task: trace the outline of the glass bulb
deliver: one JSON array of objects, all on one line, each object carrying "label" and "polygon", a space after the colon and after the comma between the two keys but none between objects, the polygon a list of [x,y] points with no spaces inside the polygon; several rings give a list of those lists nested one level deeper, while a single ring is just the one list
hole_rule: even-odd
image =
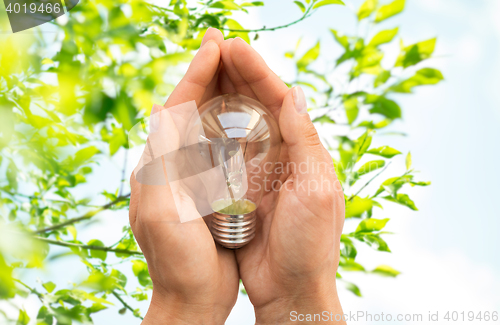
[{"label": "glass bulb", "polygon": [[214,98],[203,104],[188,125],[186,143],[189,149],[188,156],[192,168],[197,170],[206,191],[206,199],[213,212],[210,227],[214,239],[224,247],[234,249],[242,247],[252,240],[255,235],[256,213],[264,192],[271,189],[271,184],[267,184],[269,175],[273,172],[274,166],[279,157],[282,140],[277,122],[270,112],[259,102],[251,98],[237,94],[227,94]]}]

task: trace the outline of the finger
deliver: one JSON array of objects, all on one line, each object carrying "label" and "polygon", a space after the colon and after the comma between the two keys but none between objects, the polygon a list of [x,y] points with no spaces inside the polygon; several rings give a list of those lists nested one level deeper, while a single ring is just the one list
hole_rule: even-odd
[{"label": "finger", "polygon": [[240,38],[235,38],[230,45],[230,56],[233,63],[242,78],[246,81],[261,103],[267,107],[277,117],[284,98],[289,89],[281,79],[276,75],[271,70],[266,64],[261,56],[243,40]]},{"label": "finger", "polygon": [[214,40],[210,39],[202,46],[192,61],[185,75],[176,87],[168,99],[164,106],[169,107],[195,100],[197,105],[200,105],[204,95],[216,74],[219,66],[220,56],[219,46]]},{"label": "finger", "polygon": [[219,95],[220,95],[219,79],[220,73],[222,67],[222,63],[220,61],[219,64],[218,68],[209,84],[207,86],[205,92],[200,101],[198,104],[201,105],[205,103],[207,101]]},{"label": "finger", "polygon": [[220,92],[221,94],[225,94],[236,93],[237,92],[235,87],[228,75],[225,67],[222,63],[222,65],[221,69],[219,73],[219,78]]},{"label": "finger", "polygon": [[221,55],[221,59],[223,63],[226,72],[231,82],[234,87],[235,92],[255,99],[259,99],[257,97],[248,83],[240,74],[235,66],[231,57],[230,50],[231,44],[235,39],[228,39],[223,41],[220,45]]},{"label": "finger", "polygon": [[[201,105],[208,100],[216,96],[220,95],[220,88],[218,88],[219,83],[218,80],[220,74],[220,70],[222,65],[223,64],[219,63],[218,71],[217,71],[207,87],[205,92],[199,104]],[[221,31],[215,28],[209,27],[206,32],[201,43],[201,47],[209,41],[212,40],[219,45],[224,39],[223,35]]]},{"label": "finger", "polygon": [[218,46],[224,39],[224,37],[221,31],[215,28],[209,27],[211,28],[208,28],[202,40],[201,44],[200,48],[201,47],[210,40],[212,40],[216,42]]},{"label": "finger", "polygon": [[333,190],[335,178],[334,179],[333,164],[331,158],[325,154],[326,150],[322,144],[315,128],[307,112],[307,103],[303,92],[301,88],[298,86],[293,88],[286,94],[280,114],[279,125],[283,139],[287,146],[289,159],[291,163],[291,171],[293,175],[293,180],[302,186],[295,188],[302,195],[310,195],[311,191],[321,191],[321,186],[328,186],[329,190]]}]

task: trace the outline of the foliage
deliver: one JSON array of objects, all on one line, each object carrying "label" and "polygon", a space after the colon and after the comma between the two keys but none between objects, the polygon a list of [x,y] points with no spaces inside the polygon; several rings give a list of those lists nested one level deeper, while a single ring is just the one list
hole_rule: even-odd
[{"label": "foliage", "polygon": [[[249,7],[262,6],[264,2],[204,1],[192,6],[181,0],[173,0],[163,8],[141,0],[97,0],[83,2],[72,10],[67,21],[59,20],[50,25],[56,34],[5,35],[0,42],[0,211],[0,299],[10,300],[17,296],[36,295],[42,304],[36,317],[37,324],[92,323],[92,314],[118,304],[120,314],[128,312],[141,318],[141,310],[131,307],[134,301],[147,300],[152,288],[147,265],[128,226],[123,229],[123,237],[113,245],[105,245],[106,237],[83,243],[79,238],[78,229],[106,210],[120,211],[125,216],[129,201],[124,178],[110,193],[99,183],[86,183],[99,167],[99,163],[128,149],[127,131],[148,114],[144,109],[163,100],[173,89],[176,81],[168,77],[179,64],[190,61],[208,27],[220,28],[228,38],[238,36],[249,42],[261,32],[285,28],[308,18],[314,12],[330,4],[342,5],[343,1],[317,0],[293,1],[303,14],[299,19],[282,26],[245,30],[232,16],[232,12],[247,12]],[[299,44],[284,56],[295,61],[297,73],[295,79],[287,82],[291,85],[301,85],[311,90],[312,113],[318,125],[347,126],[348,132],[340,136],[327,136],[336,169],[346,194],[346,219],[358,224],[355,231],[342,235],[340,274],[349,271],[369,272],[356,260],[356,245],[366,244],[379,251],[390,252],[382,231],[389,219],[372,218],[375,208],[381,208],[383,201],[397,203],[417,211],[415,204],[407,194],[399,192],[406,186],[428,186],[428,182],[415,181],[409,153],[406,159],[406,170],[400,175],[379,181],[381,175],[392,161],[400,158],[401,152],[388,146],[372,147],[372,139],[402,116],[402,110],[392,95],[410,93],[415,87],[436,84],[444,78],[438,70],[420,67],[420,63],[432,56],[436,39],[401,46],[400,55],[391,66],[382,65],[385,44],[393,42],[398,33],[398,28],[380,31],[369,40],[357,35],[347,36],[331,29],[332,38],[340,45],[341,53],[332,63],[333,70],[348,67],[339,86],[334,86],[338,79],[332,71],[314,70],[315,62],[321,58],[321,42],[304,51]],[[78,257],[88,274],[85,280],[66,288],[57,288],[52,279],[29,285],[21,280],[24,269],[41,268],[55,259],[67,256],[50,254],[55,246],[62,246],[68,253]],[[369,29],[403,10],[405,0],[382,4],[375,0],[368,0],[359,8],[357,19]],[[370,273],[395,277],[400,272],[381,264]],[[82,197],[78,190],[86,184],[92,186],[95,197]],[[20,309],[18,318],[10,321],[25,324],[31,319],[24,309]],[[361,297],[361,291],[356,285],[346,282],[348,289]],[[126,267],[136,277],[132,282],[121,272]],[[98,199],[106,204],[96,206]],[[374,193],[366,194],[373,187]]]}]

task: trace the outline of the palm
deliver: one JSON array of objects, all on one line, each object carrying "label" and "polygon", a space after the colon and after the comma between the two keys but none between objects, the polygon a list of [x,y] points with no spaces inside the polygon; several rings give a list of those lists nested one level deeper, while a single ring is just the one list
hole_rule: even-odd
[{"label": "palm", "polygon": [[[228,310],[235,304],[239,278],[234,252],[216,246],[205,222],[201,218],[188,194],[173,184],[162,186],[140,185],[133,175],[131,178],[132,192],[130,207],[130,221],[135,236],[148,262],[149,271],[155,287],[155,291],[166,293],[173,292],[191,305],[207,305],[214,302]],[[164,106],[168,108],[194,100],[198,106],[221,92],[217,78],[217,73],[220,60],[220,54],[217,41],[218,35],[206,35],[204,42],[216,40],[201,49],[194,59],[186,75],[176,88]],[[191,214],[190,222],[179,223],[179,213]],[[168,130],[174,133],[178,133],[175,127]],[[181,202],[178,212],[175,206]]]}]

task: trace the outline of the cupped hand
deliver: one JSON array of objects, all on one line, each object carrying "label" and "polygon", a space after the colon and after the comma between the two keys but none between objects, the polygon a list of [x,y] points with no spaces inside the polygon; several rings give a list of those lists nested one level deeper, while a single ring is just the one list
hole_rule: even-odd
[{"label": "cupped hand", "polygon": [[306,314],[320,313],[325,311],[340,315],[342,311],[337,295],[335,280],[339,261],[340,239],[344,221],[344,197],[341,186],[335,174],[331,156],[321,143],[318,135],[308,115],[305,97],[300,87],[289,88],[269,69],[259,54],[240,38],[224,40],[220,45],[223,68],[220,73],[220,88],[223,93],[236,92],[257,99],[267,107],[278,120],[283,139],[282,150],[279,163],[285,172],[274,176],[282,182],[279,191],[267,191],[257,211],[258,225],[255,238],[247,246],[235,251],[241,278],[256,312],[257,324],[281,324],[290,321],[291,312]]},{"label": "cupped hand", "polygon": [[[153,295],[151,305],[142,324],[223,324],[235,303],[238,291],[239,277],[234,252],[216,245],[204,220],[198,215],[193,216],[195,220],[181,224],[173,197],[183,196],[182,189],[168,185],[150,185],[140,184],[132,174],[131,179],[130,223],[135,237],[148,263],[148,268],[153,284]],[[221,93],[218,80],[220,69],[220,52],[219,45],[223,40],[222,34],[217,30],[211,29],[206,33],[199,51],[193,60],[185,76],[175,89],[162,109],[195,100],[198,107],[205,101]],[[192,201],[183,200],[182,212],[197,213]],[[168,132],[177,133],[174,128]]]}]

